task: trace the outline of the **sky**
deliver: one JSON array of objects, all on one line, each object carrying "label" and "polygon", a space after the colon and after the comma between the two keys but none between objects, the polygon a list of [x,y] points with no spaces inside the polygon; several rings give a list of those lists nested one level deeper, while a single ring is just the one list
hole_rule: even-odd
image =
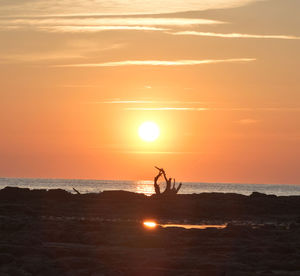
[{"label": "sky", "polygon": [[[300,56],[300,0],[188,0],[184,1],[106,0],[0,0],[0,177],[19,177],[151,180],[156,173],[154,166],[164,167],[170,175],[182,181],[282,184],[300,184],[299,158],[300,154],[300,86],[299,78]],[[144,121],[154,121],[160,128],[160,137],[152,142],[145,142],[138,136],[138,128]]]}]

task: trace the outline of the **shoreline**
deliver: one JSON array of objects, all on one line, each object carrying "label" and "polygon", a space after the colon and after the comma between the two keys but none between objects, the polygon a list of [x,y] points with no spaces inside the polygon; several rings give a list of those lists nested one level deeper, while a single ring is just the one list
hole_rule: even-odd
[{"label": "shoreline", "polygon": [[[150,196],[155,193],[153,183],[153,181],[122,181],[112,180],[108,181],[100,180],[88,180],[72,179],[68,180],[64,179],[32,179],[28,178],[18,179],[12,178],[10,179],[0,178],[0,189],[7,187],[5,186],[34,189],[63,189],[74,194],[73,187],[83,193],[99,193],[100,191],[113,190],[121,190],[144,194]],[[274,185],[270,184],[257,184],[223,183],[207,183],[187,182],[183,182],[183,185],[180,191],[180,194],[207,193],[211,193],[215,192],[220,193],[236,193],[246,195],[251,195],[252,192],[258,192],[266,194],[273,194],[279,196],[285,196],[300,195],[300,185],[290,185],[286,184],[284,185],[278,184]],[[160,183],[164,186],[166,183]]]},{"label": "shoreline", "polygon": [[[300,196],[284,196],[268,195],[258,192],[254,192],[249,196],[233,193],[211,193],[189,194],[181,194],[171,197],[157,197],[156,195],[148,196],[143,194],[120,190],[106,191],[96,193],[74,194],[61,189],[33,189],[13,187],[6,187],[0,191],[0,200],[2,205],[4,203],[9,205],[13,201],[13,206],[26,206],[32,215],[44,215],[43,211],[50,214],[63,214],[72,216],[78,213],[88,216],[92,213],[98,216],[107,217],[112,217],[119,216],[127,218],[142,218],[146,215],[154,218],[202,220],[205,219],[241,219],[250,220],[254,218],[264,219],[290,219],[300,216]],[[52,210],[46,206],[55,204],[55,208]]]},{"label": "shoreline", "polygon": [[[112,182],[116,181],[117,182],[142,182],[147,181],[145,182],[152,181],[153,183],[153,179],[139,179],[135,180],[131,179],[109,179],[87,178],[75,178],[53,177],[17,177],[5,176],[1,176],[0,179],[1,180],[5,179],[18,180],[24,179],[29,180],[53,180],[74,181],[95,181]],[[229,184],[250,185],[277,185],[296,186],[300,186],[300,183],[295,184],[291,183],[264,183],[242,182],[230,182],[202,181],[198,181],[194,180],[192,181],[181,181],[182,183],[187,184],[218,184],[225,185]]]}]

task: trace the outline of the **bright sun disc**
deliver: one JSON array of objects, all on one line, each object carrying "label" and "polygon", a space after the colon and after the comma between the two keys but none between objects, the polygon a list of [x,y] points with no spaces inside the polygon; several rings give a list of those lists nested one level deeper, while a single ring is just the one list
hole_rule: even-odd
[{"label": "bright sun disc", "polygon": [[140,125],[138,132],[141,139],[147,142],[151,142],[156,140],[159,136],[160,135],[160,131],[158,126],[156,123],[152,122],[145,122]]}]

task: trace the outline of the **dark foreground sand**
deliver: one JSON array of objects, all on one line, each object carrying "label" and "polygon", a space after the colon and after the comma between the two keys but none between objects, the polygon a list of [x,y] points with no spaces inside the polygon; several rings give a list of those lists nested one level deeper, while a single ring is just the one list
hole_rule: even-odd
[{"label": "dark foreground sand", "polygon": [[[242,275],[300,275],[300,196],[288,197],[269,196],[257,193],[247,196],[235,194],[217,194],[181,195],[168,199],[148,198],[142,195],[126,192],[105,192],[97,194],[73,195],[62,190],[40,191],[12,188],[0,189],[0,275],[182,275]],[[142,225],[142,221],[147,218],[153,218],[159,222],[212,223],[229,223],[225,229],[188,230],[179,228],[157,228],[153,230],[145,229]]]}]

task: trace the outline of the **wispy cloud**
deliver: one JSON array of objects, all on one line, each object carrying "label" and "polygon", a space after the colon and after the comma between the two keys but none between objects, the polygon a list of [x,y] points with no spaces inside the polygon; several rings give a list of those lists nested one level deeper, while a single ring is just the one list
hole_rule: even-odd
[{"label": "wispy cloud", "polygon": [[[275,108],[263,107],[256,108],[242,107],[230,107],[226,108],[220,107],[127,107],[129,108],[124,108],[124,110],[133,111],[221,111],[228,112],[226,111],[233,112],[231,111],[252,112],[260,112],[258,111],[267,112],[300,112],[300,107],[279,107]],[[244,119],[239,121],[238,122],[242,124],[248,124],[254,123],[258,122],[251,119]]]},{"label": "wispy cloud", "polygon": [[124,151],[121,153],[128,154],[147,154],[152,155],[150,154],[165,155],[175,155],[192,154],[198,154],[203,152],[194,151],[190,152],[186,151]]},{"label": "wispy cloud", "polygon": [[126,0],[75,0],[41,0],[37,1],[33,0],[2,0],[0,14],[8,15],[45,15],[61,13],[69,14],[84,13],[99,13],[108,15],[109,14],[149,14],[160,13],[181,12],[195,10],[201,10],[221,8],[226,8],[245,5],[247,3],[258,0],[209,0],[204,1],[194,0],[185,0],[184,2],[181,0],[153,0],[149,1],[141,0],[136,0],[132,1]]},{"label": "wispy cloud", "polygon": [[110,100],[106,101],[102,101],[94,102],[91,103],[106,104],[202,104],[205,102],[195,101],[163,101],[145,100]]},{"label": "wispy cloud", "polygon": [[129,60],[113,62],[94,63],[84,64],[73,64],[59,65],[55,65],[55,67],[109,67],[132,66],[186,66],[206,64],[228,63],[245,62],[251,62],[257,60],[254,58],[236,58],[234,59],[218,59],[196,60],[176,60],[172,61],[160,60]]},{"label": "wispy cloud", "polygon": [[71,52],[64,52],[58,53],[60,52],[48,53],[38,53],[18,54],[13,54],[0,56],[0,64],[15,63],[27,63],[45,61],[55,61],[60,60],[77,59],[86,57],[82,54],[78,53],[74,53],[70,51]]},{"label": "wispy cloud", "polygon": [[46,18],[42,17],[22,18],[6,18],[0,17],[0,28],[33,28],[51,31],[68,31],[72,32],[81,30],[92,31],[114,30],[118,29],[129,30],[156,30],[158,29],[165,30],[165,28],[157,28],[164,26],[179,26],[183,27],[185,26],[202,25],[221,24],[225,22],[215,20],[192,18],[179,18],[157,17],[84,17],[52,17]]},{"label": "wispy cloud", "polygon": [[149,104],[157,103],[156,101],[140,100],[114,100],[110,101],[94,102],[92,103],[109,104],[146,104],[151,103]]},{"label": "wispy cloud", "polygon": [[[279,111],[292,112],[300,112],[300,107],[288,107],[283,106],[271,107],[245,107],[241,106],[231,107],[226,107],[216,106],[219,104],[215,102],[194,101],[174,100],[136,100],[132,99],[128,100],[117,98],[115,99],[99,101],[86,102],[89,104],[108,104],[126,106],[122,109],[132,111],[226,111],[233,111],[256,112],[275,112]],[[250,118],[246,118],[236,121],[237,122],[243,124],[250,124],[259,122],[258,120]],[[142,106],[136,106],[138,105],[144,105]]]},{"label": "wispy cloud", "polygon": [[39,51],[25,52],[13,54],[0,54],[0,64],[17,63],[32,63],[48,61],[55,62],[65,60],[79,59],[83,59],[88,57],[92,54],[96,52],[113,50],[115,49],[119,49],[125,46],[125,44],[117,43],[113,43],[107,46],[100,47],[99,45],[92,43],[88,41],[82,41],[78,40],[76,44],[66,44],[66,48],[59,50],[52,50]]},{"label": "wispy cloud", "polygon": [[197,36],[210,37],[229,38],[245,38],[264,39],[275,39],[294,40],[299,40],[300,38],[299,36],[283,35],[267,35],[253,34],[233,33],[220,33],[208,32],[188,31],[182,31],[178,32],[174,32],[169,34],[176,35],[184,35]]},{"label": "wispy cloud", "polygon": [[166,31],[169,29],[164,28],[145,26],[52,26],[48,27],[40,27],[39,29],[41,30],[53,32],[69,32],[73,33],[86,32],[91,32],[112,31]]},{"label": "wispy cloud", "polygon": [[203,111],[210,110],[209,108],[205,108],[199,107],[200,108],[186,107],[151,107],[147,108],[143,107],[130,107],[128,108],[124,108],[124,110],[141,111],[173,111]]}]

